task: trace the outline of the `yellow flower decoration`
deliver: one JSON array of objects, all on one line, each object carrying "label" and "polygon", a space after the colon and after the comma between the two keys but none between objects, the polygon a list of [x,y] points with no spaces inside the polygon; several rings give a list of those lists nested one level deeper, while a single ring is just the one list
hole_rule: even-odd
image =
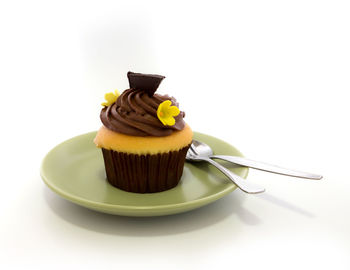
[{"label": "yellow flower decoration", "polygon": [[162,125],[167,125],[171,126],[175,124],[175,121],[174,116],[175,116],[179,115],[180,111],[176,106],[171,106],[172,102],[169,100],[165,100],[165,101],[161,103],[158,107],[157,112],[158,119],[164,124]]},{"label": "yellow flower decoration", "polygon": [[118,90],[115,90],[115,92],[106,93],[104,97],[106,101],[106,102],[101,103],[102,106],[109,106],[111,105],[116,101],[120,94],[119,94]]}]

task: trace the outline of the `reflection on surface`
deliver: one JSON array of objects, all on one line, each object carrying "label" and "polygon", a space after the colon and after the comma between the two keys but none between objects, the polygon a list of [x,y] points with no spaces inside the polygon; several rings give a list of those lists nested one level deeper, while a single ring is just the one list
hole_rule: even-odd
[{"label": "reflection on surface", "polygon": [[233,185],[231,181],[225,177],[222,173],[212,166],[204,162],[197,163],[191,164],[187,163],[184,172],[183,187],[183,191],[186,195],[187,200],[193,200],[206,197],[228,189],[233,191]]},{"label": "reflection on surface", "polygon": [[[176,215],[157,217],[127,217],[110,215],[97,212],[76,205],[61,198],[46,187],[43,189],[45,199],[50,208],[57,216],[74,225],[85,229],[105,234],[143,237],[178,234],[189,232],[211,226],[228,218],[238,219],[242,224],[253,226],[261,224],[260,219],[248,210],[243,207],[243,203],[247,195],[239,191],[230,194],[214,203],[192,211]],[[234,233],[234,227],[231,232]]]}]

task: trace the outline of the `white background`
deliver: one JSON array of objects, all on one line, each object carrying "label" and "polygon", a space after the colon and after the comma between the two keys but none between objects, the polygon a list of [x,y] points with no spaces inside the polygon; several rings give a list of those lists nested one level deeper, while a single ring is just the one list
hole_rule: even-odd
[{"label": "white background", "polygon": [[[350,7],[348,1],[253,1],[143,1],[0,1],[0,111],[1,119],[0,264],[3,269],[164,269],[350,269],[350,244],[349,99],[347,94],[350,88]],[[149,218],[132,218],[104,215],[69,203],[50,191],[39,178],[40,161],[53,146],[71,137],[100,128],[99,112],[104,93],[116,88],[123,90],[128,87],[126,74],[128,70],[147,73],[157,73],[167,76],[158,91],[176,96],[188,122],[194,130],[214,135],[231,143],[249,157],[288,167],[323,174],[324,180],[310,181],[251,171],[248,179],[266,187],[266,193],[259,195],[247,195],[237,190],[215,203],[192,212],[167,217]]]}]

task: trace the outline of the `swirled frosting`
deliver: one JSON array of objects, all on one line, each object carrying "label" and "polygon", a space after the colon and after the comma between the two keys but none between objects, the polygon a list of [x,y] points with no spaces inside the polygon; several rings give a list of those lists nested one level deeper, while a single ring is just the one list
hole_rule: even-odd
[{"label": "swirled frosting", "polygon": [[101,120],[105,127],[113,131],[134,136],[166,136],[171,134],[177,130],[181,130],[185,127],[185,123],[183,119],[185,115],[181,110],[180,114],[175,117],[175,125],[171,126],[166,126],[161,123],[157,116],[157,109],[160,103],[166,100],[170,100],[175,107],[179,105],[175,98],[164,95],[155,94],[151,96],[144,90],[127,89],[119,96],[116,102],[109,106],[102,109],[100,115]]}]

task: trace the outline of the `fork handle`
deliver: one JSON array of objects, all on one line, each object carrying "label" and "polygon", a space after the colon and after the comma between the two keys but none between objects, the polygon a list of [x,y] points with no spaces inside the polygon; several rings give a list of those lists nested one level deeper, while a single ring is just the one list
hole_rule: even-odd
[{"label": "fork handle", "polygon": [[323,176],[319,175],[303,172],[288,169],[273,165],[244,158],[236,156],[212,155],[214,156],[210,156],[210,158],[223,160],[236,164],[244,166],[273,173],[279,174],[296,177],[315,180],[320,180]]},{"label": "fork handle", "polygon": [[209,158],[207,159],[203,159],[203,160],[208,162],[219,170],[225,175],[239,188],[243,191],[247,193],[252,194],[261,193],[265,191],[266,190],[262,187],[253,183],[251,183],[248,181],[235,174],[220,164],[213,160]]}]

